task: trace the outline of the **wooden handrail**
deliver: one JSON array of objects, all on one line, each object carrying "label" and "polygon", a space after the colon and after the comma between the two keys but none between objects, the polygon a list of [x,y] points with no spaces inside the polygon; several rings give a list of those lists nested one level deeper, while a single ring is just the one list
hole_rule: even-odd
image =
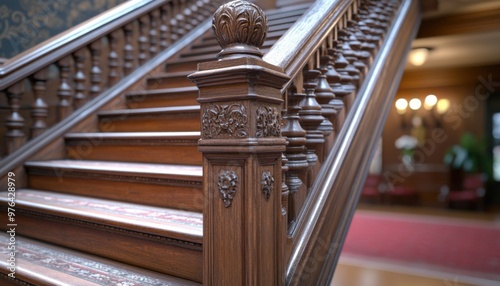
[{"label": "wooden handrail", "polygon": [[403,0],[391,27],[365,80],[358,91],[351,111],[346,118],[335,143],[316,178],[296,225],[291,257],[287,267],[287,285],[302,285],[307,282],[308,284],[327,285],[331,279],[360,193],[376,143],[381,134],[386,118],[403,72],[405,62],[403,60],[410,49],[411,41],[415,37],[420,19],[420,13],[417,1]]},{"label": "wooden handrail", "polygon": [[68,30],[63,33],[49,39],[22,53],[12,58],[6,60],[0,68],[0,91],[17,82],[20,78],[27,77],[35,71],[55,62],[66,55],[77,50],[102,37],[104,30],[109,31],[115,30],[131,20],[140,16],[172,0],[131,0],[119,5]]},{"label": "wooden handrail", "polygon": [[[263,57],[265,61],[276,66],[283,68],[286,74],[292,78],[295,78],[332,29],[344,14],[348,7],[351,6],[354,0],[317,0],[278,41],[273,46]],[[291,81],[283,87],[283,91],[287,89],[291,83]]]}]

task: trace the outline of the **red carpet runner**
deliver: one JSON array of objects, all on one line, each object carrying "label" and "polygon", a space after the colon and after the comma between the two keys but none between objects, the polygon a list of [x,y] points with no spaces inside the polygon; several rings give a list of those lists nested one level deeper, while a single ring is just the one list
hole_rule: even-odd
[{"label": "red carpet runner", "polygon": [[357,211],[354,217],[343,248],[342,254],[351,254],[408,263],[415,266],[436,267],[458,273],[493,279],[500,279],[500,227],[480,221],[465,221],[453,219],[417,216],[411,215],[382,213],[363,211]]}]

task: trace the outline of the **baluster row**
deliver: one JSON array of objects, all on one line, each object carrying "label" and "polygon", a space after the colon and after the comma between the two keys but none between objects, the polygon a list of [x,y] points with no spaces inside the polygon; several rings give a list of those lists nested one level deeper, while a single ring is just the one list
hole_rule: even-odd
[{"label": "baluster row", "polygon": [[[117,83],[122,77],[130,74],[139,66],[143,64],[186,34],[189,30],[202,22],[220,5],[222,1],[200,0],[176,0],[167,2],[163,5],[127,23],[115,30],[103,35],[91,43],[62,57],[52,64],[36,71],[26,79],[21,79],[15,84],[2,91],[7,96],[8,114],[5,124],[7,145],[5,153],[9,154],[16,150],[24,144],[28,138],[33,138],[40,135],[50,126],[66,118],[69,114]],[[55,102],[55,116],[49,116],[51,102]],[[21,114],[23,109],[29,109],[32,113],[23,115],[30,117],[27,121]],[[34,102],[25,107],[20,105],[26,101]]]},{"label": "baluster row", "polygon": [[283,186],[283,196],[287,196],[286,201],[289,228],[290,230],[296,219],[319,170],[335,141],[336,135],[342,126],[346,115],[352,107],[357,90],[361,84],[377,51],[392,17],[400,1],[387,0],[383,1],[364,1],[360,0],[353,4],[333,29],[308,62],[287,92],[287,109],[284,113],[282,134],[287,140],[287,145],[285,153],[286,161],[284,168],[288,169],[285,175],[285,182],[287,186]]}]

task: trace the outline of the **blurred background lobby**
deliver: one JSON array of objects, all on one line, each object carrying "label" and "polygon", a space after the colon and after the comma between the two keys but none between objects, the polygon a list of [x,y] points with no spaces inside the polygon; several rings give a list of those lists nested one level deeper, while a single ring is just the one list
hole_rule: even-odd
[{"label": "blurred background lobby", "polygon": [[500,285],[500,52],[500,1],[441,0],[436,1],[423,1],[424,15],[416,40],[412,44],[404,74],[386,124],[345,243],[332,285],[388,285]]}]

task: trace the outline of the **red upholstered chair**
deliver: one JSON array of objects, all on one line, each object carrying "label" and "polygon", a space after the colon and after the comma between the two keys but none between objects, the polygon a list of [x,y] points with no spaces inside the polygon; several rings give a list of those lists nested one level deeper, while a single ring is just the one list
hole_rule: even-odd
[{"label": "red upholstered chair", "polygon": [[368,174],[361,194],[361,201],[373,203],[381,203],[382,200],[380,190],[381,176],[377,174]]},{"label": "red upholstered chair", "polygon": [[477,174],[469,174],[465,175],[462,186],[462,189],[449,191],[446,198],[448,203],[448,206],[452,208],[474,208],[479,210],[483,209],[484,205],[485,188],[486,178],[485,174],[479,173]]}]

